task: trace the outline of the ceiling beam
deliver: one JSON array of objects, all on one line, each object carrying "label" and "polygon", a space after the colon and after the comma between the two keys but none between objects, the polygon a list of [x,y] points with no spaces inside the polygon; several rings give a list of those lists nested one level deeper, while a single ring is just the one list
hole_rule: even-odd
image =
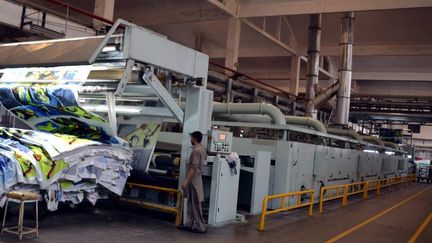
[{"label": "ceiling beam", "polygon": [[291,47],[292,46],[296,51],[298,48],[298,44],[296,36],[293,29],[287,16],[282,16],[282,18],[284,22],[287,27],[288,35],[288,41]]},{"label": "ceiling beam", "polygon": [[358,11],[385,10],[390,9],[420,8],[425,7],[432,7],[432,0],[361,0],[363,1],[355,0],[299,0],[295,1],[291,1],[267,3],[255,3],[243,4],[239,6],[239,12],[238,16],[242,18],[251,17],[276,16],[305,14],[326,13],[332,13]]},{"label": "ceiling beam", "polygon": [[[282,48],[278,47],[267,48],[265,47],[261,48],[257,47],[258,48],[240,48],[239,53],[239,57],[245,58],[260,57],[282,57],[291,56],[291,54],[283,50]],[[226,49],[208,49],[203,51],[212,58],[216,59],[221,58],[225,58]]]},{"label": "ceiling beam", "polygon": [[237,17],[238,15],[238,5],[235,0],[225,0],[221,1],[217,0],[207,0],[207,1],[223,11],[234,17]]},{"label": "ceiling beam", "polygon": [[246,19],[241,19],[241,22],[254,30],[258,33],[271,41],[280,47],[284,49],[290,53],[290,54],[297,55],[297,51],[293,48],[287,44],[280,40],[276,38],[276,37],[262,29],[262,28],[256,25],[250,21]]},{"label": "ceiling beam", "polygon": [[430,91],[432,87],[432,82],[416,81],[364,81],[362,82],[356,82],[357,86],[355,92],[351,95],[354,97],[382,97],[415,98],[431,100],[432,96],[430,95]]},{"label": "ceiling beam", "polygon": [[[329,78],[333,78],[333,75],[328,71],[321,67],[319,67],[319,70],[320,74],[324,74],[325,76]],[[308,63],[308,58],[304,56],[301,56],[300,59],[306,63]]]},{"label": "ceiling beam", "polygon": [[412,72],[353,72],[353,80],[366,80],[387,81],[432,81],[432,73]]},{"label": "ceiling beam", "polygon": [[[193,9],[175,12],[176,11],[167,11],[162,13],[156,12],[152,14],[139,15],[139,11],[135,10],[132,13],[132,10],[127,11],[121,10],[116,10],[116,17],[126,18],[131,21],[139,25],[148,27],[175,24],[173,25],[188,23],[209,22],[217,20],[225,21],[229,15],[218,10],[218,9],[213,8],[211,9],[204,9],[197,11]],[[133,17],[126,17],[130,15]]]},{"label": "ceiling beam", "polygon": [[[241,19],[241,22],[245,24],[254,30],[258,33],[271,41],[288,52],[292,55],[298,56],[297,50],[296,50],[287,44],[280,40],[275,37],[250,21],[246,19]],[[320,66],[319,71],[319,72],[330,78],[333,78],[332,74],[331,74],[326,70],[321,67]],[[307,57],[301,56],[300,59],[305,62],[307,63],[308,61]]]},{"label": "ceiling beam", "polygon": [[[354,45],[353,50],[353,55],[356,56],[432,56],[432,44],[414,45],[410,44],[390,45],[380,44],[382,45]],[[321,53],[324,56],[339,56],[339,46],[322,46]]]},{"label": "ceiling beam", "polygon": [[[432,56],[432,45],[354,45],[353,56]],[[292,54],[288,52],[283,52],[283,47],[264,47],[260,48],[240,48],[240,57],[272,57],[291,56]],[[339,47],[335,46],[321,46],[321,52],[322,56],[339,57]],[[221,58],[225,56],[225,49],[211,49],[206,52],[213,58]],[[299,50],[298,53],[301,57],[306,54],[306,50]]]}]

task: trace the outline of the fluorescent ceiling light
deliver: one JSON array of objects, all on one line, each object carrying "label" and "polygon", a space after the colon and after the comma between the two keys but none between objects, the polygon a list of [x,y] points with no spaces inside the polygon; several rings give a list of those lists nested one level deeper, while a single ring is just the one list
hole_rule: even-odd
[{"label": "fluorescent ceiling light", "polygon": [[[139,114],[141,111],[141,109],[137,107],[130,107],[120,106],[116,106],[115,109],[116,112],[126,114]],[[108,113],[108,107],[104,105],[82,105],[83,108],[92,112],[107,113]]]},{"label": "fluorescent ceiling light", "polygon": [[376,150],[371,150],[365,149],[367,150],[363,150],[363,152],[372,153],[380,153]]},{"label": "fluorescent ceiling light", "polygon": [[110,52],[117,51],[117,50],[116,46],[107,46],[103,48],[102,52]]}]

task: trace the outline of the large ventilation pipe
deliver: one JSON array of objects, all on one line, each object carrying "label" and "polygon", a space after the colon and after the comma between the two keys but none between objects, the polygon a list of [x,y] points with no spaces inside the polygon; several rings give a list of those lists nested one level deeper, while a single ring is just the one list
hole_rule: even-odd
[{"label": "large ventilation pipe", "polygon": [[[307,73],[306,94],[305,98],[306,104],[310,104],[315,97],[315,87],[318,83],[319,75],[320,50],[321,34],[321,28],[322,18],[321,14],[314,14],[310,16],[310,22],[308,40],[308,58]],[[313,118],[317,118],[317,111],[315,106],[311,105],[307,105],[306,115]]]},{"label": "large ventilation pipe", "polygon": [[216,114],[256,114],[267,115],[271,117],[273,122],[278,125],[286,125],[285,115],[276,107],[270,104],[264,103],[213,103],[213,113]]},{"label": "large ventilation pipe", "polygon": [[[312,128],[315,132],[316,131],[327,134],[327,131],[325,127],[319,120],[312,118],[308,117],[294,116],[285,116],[286,122],[287,124],[292,125],[303,126],[308,128]],[[234,121],[242,122],[261,123],[268,123],[272,120],[269,116],[265,115],[237,115],[239,114],[225,115],[222,114],[217,116],[217,117]]]},{"label": "large ventilation pipe", "polygon": [[347,126],[349,121],[349,116],[350,100],[351,90],[352,68],[352,55],[353,49],[354,27],[354,15],[353,11],[348,13],[344,13],[341,21],[342,31],[340,39],[340,58],[339,81],[339,88],[337,96],[337,102],[335,122],[333,123],[343,126]]},{"label": "large ventilation pipe", "polygon": [[335,95],[338,91],[339,87],[339,83],[335,83],[329,87],[317,96],[307,104],[307,110],[311,110],[315,109],[315,110],[319,108]]},{"label": "large ventilation pipe", "polygon": [[305,126],[314,128],[316,131],[327,134],[327,131],[324,125],[318,120],[314,118],[309,117],[293,116],[285,116],[286,120],[286,121],[288,124]]},{"label": "large ventilation pipe", "polygon": [[355,131],[351,129],[342,129],[326,127],[327,131],[330,134],[342,136],[349,137],[354,139],[360,142],[362,142],[363,141],[362,136]]},{"label": "large ventilation pipe", "polygon": [[402,150],[399,145],[396,144],[392,142],[383,142],[386,147],[389,147],[397,150],[400,151]]},{"label": "large ventilation pipe", "polygon": [[373,143],[380,146],[384,147],[385,145],[383,141],[377,137],[371,136],[361,136],[364,141],[372,142]]}]

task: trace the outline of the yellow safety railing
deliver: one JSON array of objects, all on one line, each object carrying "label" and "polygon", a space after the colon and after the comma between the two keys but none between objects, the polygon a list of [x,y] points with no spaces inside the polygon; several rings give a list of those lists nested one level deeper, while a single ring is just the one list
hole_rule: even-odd
[{"label": "yellow safety railing", "polygon": [[[313,212],[314,196],[315,190],[303,190],[305,191],[292,192],[283,194],[273,195],[266,196],[263,201],[262,208],[259,225],[259,231],[265,231],[265,220],[266,216],[277,213],[294,209],[305,207],[309,207],[308,214],[311,217]],[[269,211],[267,209],[269,200],[281,199],[281,204],[280,208]],[[296,197],[296,205],[286,206],[286,199],[291,197],[292,198]],[[301,203],[301,199],[303,195],[307,195],[310,194],[310,201],[303,203]]]},{"label": "yellow safety railing", "polygon": [[359,182],[348,184],[346,185],[347,189],[346,195],[347,197],[349,196],[363,193],[363,198],[366,199],[368,198],[368,193],[367,195],[368,189],[368,181],[364,182]]},{"label": "yellow safety railing", "polygon": [[320,193],[319,208],[320,213],[324,212],[323,211],[323,206],[324,202],[340,199],[342,200],[342,205],[343,207],[347,205],[347,200],[349,196],[359,194],[363,194],[363,199],[366,200],[368,199],[368,192],[371,191],[376,190],[378,196],[381,194],[381,188],[389,188],[390,191],[392,186],[397,185],[404,183],[408,183],[416,181],[416,175],[410,175],[402,176],[370,181],[352,183],[348,184],[341,185],[337,185],[325,187],[321,187]]},{"label": "yellow safety railing", "polygon": [[323,211],[323,203],[327,201],[330,201],[338,199],[342,199],[342,206],[346,206],[346,194],[347,186],[345,185],[334,185],[336,186],[321,187],[320,194],[319,210],[321,214]]},{"label": "yellow safety railing", "polygon": [[154,203],[133,199],[125,198],[123,197],[119,199],[124,202],[133,204],[142,207],[153,209],[175,214],[176,216],[175,223],[178,227],[181,223],[182,204],[183,196],[181,191],[176,189],[162,187],[146,185],[142,184],[131,183],[127,183],[127,185],[130,189],[134,188],[150,190],[177,194],[177,198],[176,207],[173,207],[161,204]]},{"label": "yellow safety railing", "polygon": [[356,183],[346,184],[342,185],[338,185],[325,187],[321,187],[320,194],[319,210],[321,214],[323,211],[323,203],[327,201],[330,201],[338,199],[342,199],[342,205],[343,207],[347,205],[347,202],[348,196],[354,195],[362,193],[365,200],[369,196],[367,195],[368,187],[368,182],[358,182]]}]

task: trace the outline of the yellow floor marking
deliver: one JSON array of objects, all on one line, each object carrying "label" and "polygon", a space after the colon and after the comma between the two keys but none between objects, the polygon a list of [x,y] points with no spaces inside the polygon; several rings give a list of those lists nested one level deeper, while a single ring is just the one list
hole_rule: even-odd
[{"label": "yellow floor marking", "polygon": [[424,220],[415,233],[409,240],[408,243],[412,243],[416,242],[417,238],[419,237],[426,227],[430,222],[432,219],[432,211],[425,220]]},{"label": "yellow floor marking", "polygon": [[370,218],[338,235],[326,241],[326,243],[332,243],[350,234],[366,225],[380,217],[393,210],[399,207],[409,201],[413,199],[426,191],[432,188],[432,186],[429,186],[429,187],[415,194],[404,200],[374,216]]}]

